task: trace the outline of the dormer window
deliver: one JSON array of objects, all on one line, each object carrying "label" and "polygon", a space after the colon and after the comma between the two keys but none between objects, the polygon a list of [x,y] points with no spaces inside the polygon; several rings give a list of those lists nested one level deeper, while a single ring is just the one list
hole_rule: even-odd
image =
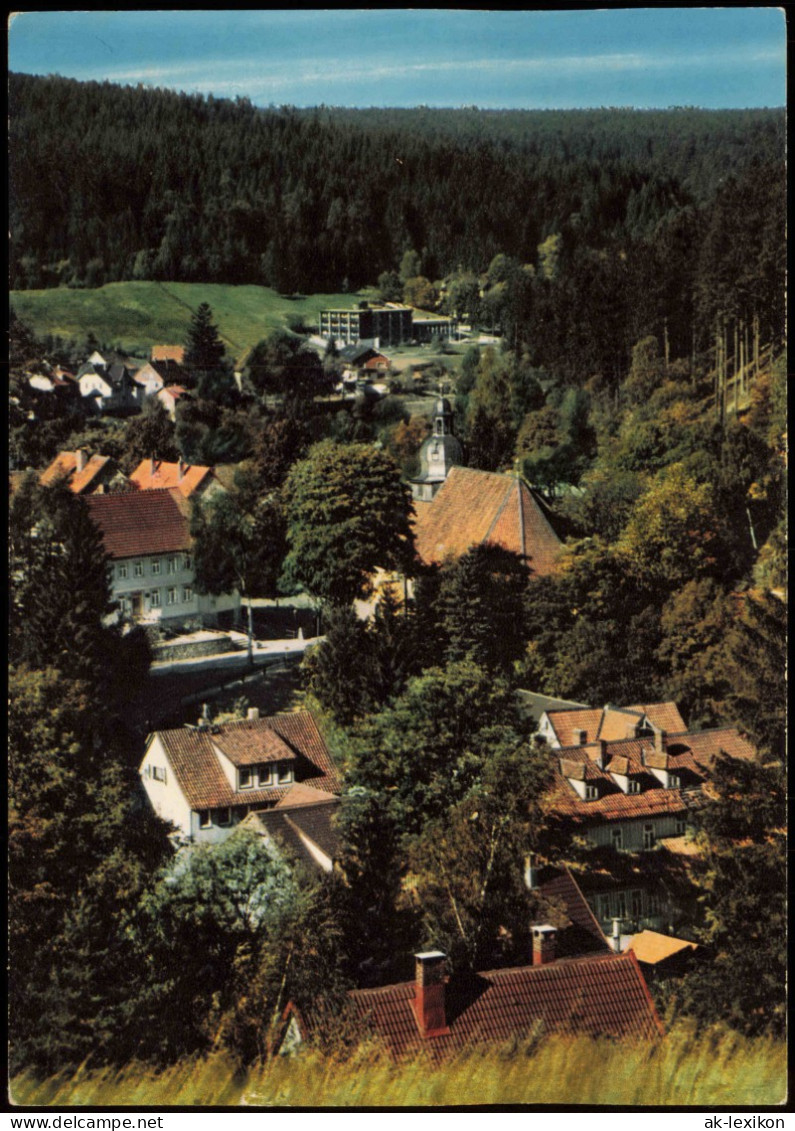
[{"label": "dormer window", "polygon": [[285,784],[293,782],[293,767],[291,763],[278,763],[278,784]]},{"label": "dormer window", "polygon": [[670,774],[668,781],[668,787],[671,789],[679,789],[681,786],[681,779],[679,775],[675,774]]},{"label": "dormer window", "polygon": [[240,790],[250,789],[253,788],[254,783],[253,770],[249,767],[243,767],[239,769],[239,777],[238,782]]},{"label": "dormer window", "polygon": [[273,769],[271,765],[264,764],[258,767],[258,783],[260,787],[266,787],[273,784]]},{"label": "dormer window", "polygon": [[641,790],[640,782],[635,779],[629,779],[627,789],[628,794],[639,794]]},{"label": "dormer window", "polygon": [[585,801],[594,801],[598,799],[598,790],[595,785],[587,784],[585,786]]}]

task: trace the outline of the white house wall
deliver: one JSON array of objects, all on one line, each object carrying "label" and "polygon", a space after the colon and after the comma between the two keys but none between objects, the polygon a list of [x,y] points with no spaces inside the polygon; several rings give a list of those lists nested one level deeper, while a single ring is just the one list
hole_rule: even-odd
[{"label": "white house wall", "polygon": [[[190,835],[191,827],[191,810],[180,788],[164,748],[159,738],[155,736],[148,747],[139,770],[142,783],[155,813],[164,820],[170,822],[186,836]],[[161,779],[164,773],[165,781]]]},{"label": "white house wall", "polygon": [[194,573],[191,556],[181,551],[158,555],[139,555],[134,557],[114,560],[111,573],[112,599],[123,604],[123,611],[128,615],[151,622],[172,619],[184,620],[215,615],[219,612],[239,609],[240,599],[236,592],[216,597],[198,594],[194,587]]},{"label": "white house wall", "polygon": [[683,829],[681,824],[684,820],[684,815],[680,816],[666,814],[661,816],[622,821],[611,821],[589,827],[585,834],[589,843],[599,846],[609,846],[613,844],[613,830],[620,828],[622,835],[621,850],[635,852],[644,851],[644,826],[653,825],[655,842],[666,837],[681,835]]}]

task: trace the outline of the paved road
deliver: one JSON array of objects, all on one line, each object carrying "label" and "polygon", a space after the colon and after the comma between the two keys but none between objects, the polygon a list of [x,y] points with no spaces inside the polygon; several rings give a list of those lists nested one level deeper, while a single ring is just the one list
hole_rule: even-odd
[{"label": "paved road", "polygon": [[[235,651],[177,660],[153,662],[150,669],[152,676],[247,666],[247,651]],[[254,640],[253,660],[256,667],[279,658],[298,660],[307,647],[324,638],[288,639],[274,641]],[[233,638],[238,637],[242,642],[246,639],[244,634],[232,633]]]}]

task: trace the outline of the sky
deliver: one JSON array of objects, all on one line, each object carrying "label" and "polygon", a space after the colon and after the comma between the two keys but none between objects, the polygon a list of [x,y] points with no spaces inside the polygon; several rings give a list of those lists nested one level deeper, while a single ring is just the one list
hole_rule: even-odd
[{"label": "sky", "polygon": [[23,11],[12,17],[9,33],[9,64],[11,71],[166,88],[250,100],[256,105],[405,106],[507,108],[570,108],[599,106],[741,108],[786,104],[786,27],[783,9],[772,7],[668,7],[564,11],[522,10],[395,9],[108,11]]}]

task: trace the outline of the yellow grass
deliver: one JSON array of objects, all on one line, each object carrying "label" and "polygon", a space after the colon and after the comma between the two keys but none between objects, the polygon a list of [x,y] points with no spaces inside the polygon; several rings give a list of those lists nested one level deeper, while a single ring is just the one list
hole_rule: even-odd
[{"label": "yellow grass", "polygon": [[396,1064],[377,1046],[363,1046],[345,1058],[331,1057],[306,1048],[296,1058],[280,1058],[248,1070],[239,1070],[225,1053],[183,1062],[159,1072],[134,1061],[120,1069],[80,1067],[75,1073],[43,1080],[26,1071],[12,1080],[12,1100],[20,1105],[106,1107],[132,1105],[170,1106],[361,1107],[570,1104],[588,1108],[600,1105],[768,1106],[786,1103],[786,1050],[783,1043],[764,1039],[749,1040],[722,1029],[697,1038],[688,1026],[680,1025],[661,1043],[650,1047],[560,1036],[506,1046],[476,1046],[441,1064],[433,1064],[423,1052]]}]

